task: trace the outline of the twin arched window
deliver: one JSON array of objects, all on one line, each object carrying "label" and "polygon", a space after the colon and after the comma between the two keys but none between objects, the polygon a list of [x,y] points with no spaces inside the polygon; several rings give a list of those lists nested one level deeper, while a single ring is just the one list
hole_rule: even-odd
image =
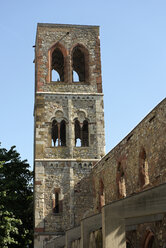
[{"label": "twin arched window", "polygon": [[[87,82],[88,80],[88,54],[87,49],[83,46],[79,44],[78,45],[74,47],[71,54],[72,68],[72,82]],[[51,54],[51,81],[59,81],[63,82],[67,80],[69,82],[71,77],[70,77],[68,72],[69,64],[65,62],[67,54],[62,50],[66,50],[60,46],[62,45],[56,46]]]},{"label": "twin arched window", "polygon": [[[56,120],[53,120],[52,125],[51,134],[52,142],[52,146],[56,147],[59,146],[66,146],[66,123],[63,119],[59,124]],[[77,119],[75,122],[75,146],[79,147],[85,147],[89,146],[89,136],[88,125],[88,121],[86,120],[83,121],[82,128],[79,121]]]},{"label": "twin arched window", "polygon": [[66,146],[66,123],[63,119],[59,124],[56,120],[53,120],[52,125],[52,131],[51,135],[52,137],[52,145],[55,146]]},{"label": "twin arched window", "polygon": [[89,136],[88,125],[88,121],[86,120],[85,119],[82,125],[82,128],[80,122],[77,120],[75,120],[75,146],[77,147],[81,147],[79,146],[84,147],[89,146]]}]

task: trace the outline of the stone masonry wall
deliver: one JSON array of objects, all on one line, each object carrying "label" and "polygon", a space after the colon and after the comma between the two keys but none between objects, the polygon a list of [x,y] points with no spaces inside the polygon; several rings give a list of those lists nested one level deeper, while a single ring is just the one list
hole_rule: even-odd
[{"label": "stone masonry wall", "polygon": [[[104,157],[97,163],[92,172],[93,177],[94,189],[96,192],[96,197],[94,198],[95,212],[99,212],[99,199],[100,185],[102,180],[105,200],[105,204],[119,199],[118,188],[119,188],[118,181],[118,173],[119,175],[118,166],[120,162],[123,171],[123,175],[126,191],[126,195],[130,195],[139,192],[143,190],[166,182],[166,169],[165,165],[166,161],[166,140],[165,136],[166,132],[166,99],[165,99],[155,108],[140,122],[136,128],[129,133],[121,142]],[[140,178],[140,153],[143,148],[146,152],[146,162],[148,166],[147,175],[148,173],[149,182],[145,185],[141,187]]]},{"label": "stone masonry wall", "polygon": [[[80,182],[77,186],[76,203],[75,209],[77,213],[76,216],[76,223],[79,224],[81,218],[85,218],[84,213],[87,212],[87,216],[100,212],[103,205],[119,199],[125,197],[124,195],[119,195],[119,180],[120,182],[119,172],[123,177],[123,184],[120,186],[125,186],[125,192],[126,196],[135,194],[139,192],[166,182],[166,137],[165,139],[166,131],[166,99],[165,99],[153,109],[120,143],[96,164],[88,177]],[[149,230],[153,233],[155,237],[154,247],[165,247],[165,235],[166,231],[165,229],[166,225],[165,216],[161,220],[151,223],[146,223],[139,225],[137,225],[133,231],[127,232],[126,237],[134,247],[142,247],[146,240]],[[147,171],[145,171],[145,176],[148,176],[148,181],[143,185],[141,184],[140,169],[142,150],[146,151],[146,157],[145,166],[147,166]],[[91,197],[93,198],[93,203],[91,200],[91,207],[88,212],[83,203]],[[78,204],[79,199],[83,198],[86,198]],[[83,191],[87,189],[86,195]],[[120,163],[121,169],[118,168]]]},{"label": "stone masonry wall", "polygon": [[[89,26],[69,25],[47,24],[38,24],[36,40],[36,54],[35,58],[36,68],[36,91],[53,92],[85,92],[89,93],[98,92],[102,93],[101,72],[100,51],[99,28],[98,26]],[[87,48],[88,54],[89,73],[89,78],[88,82],[80,83],[72,83],[72,60],[71,62],[72,51],[75,45],[80,44]],[[67,75],[65,83],[51,83],[50,76],[50,67],[49,56],[51,48],[57,43],[61,45],[63,52],[64,50],[65,62],[67,65]],[[69,33],[67,36],[67,31]]]},{"label": "stone masonry wall", "polygon": [[[88,161],[84,162],[55,161],[49,162],[36,162],[36,197],[35,201],[36,207],[36,228],[41,228],[47,233],[51,232],[55,234],[61,234],[67,229],[75,225],[75,220],[76,216],[74,214],[75,192],[75,187],[83,178],[88,176],[92,168],[93,162]],[[59,189],[59,199],[61,203],[61,210],[58,214],[53,212],[53,200],[55,189]],[[86,203],[88,210],[90,207],[90,202]]]},{"label": "stone masonry wall", "polygon": [[[36,132],[35,136],[36,150],[36,159],[51,158],[99,158],[104,155],[104,149],[105,143],[103,138],[104,134],[104,123],[103,100],[102,96],[96,96],[76,95],[69,94],[65,95],[61,94],[57,95],[49,94],[38,94],[36,98]],[[51,141],[51,132],[52,122],[55,118],[58,121],[65,120],[66,124],[66,147],[53,147]],[[88,120],[89,142],[89,147],[75,147],[74,122],[75,119],[78,119],[82,124],[85,119]]]},{"label": "stone masonry wall", "polygon": [[162,220],[151,223],[146,223],[138,225],[137,225],[135,230],[126,233],[126,236],[132,246],[130,247],[146,247],[145,245],[149,235],[150,234],[154,235],[154,242],[152,247],[155,248],[162,248],[166,247],[166,216],[164,216]]},{"label": "stone masonry wall", "polygon": [[[166,141],[165,137],[166,129],[166,99],[165,99],[154,109],[137,125],[135,129],[130,132],[123,140],[104,157],[95,165],[92,171],[87,179],[89,186],[89,194],[87,193],[87,197],[91,196],[91,192],[93,192],[93,213],[97,213],[101,211],[101,201],[100,197],[101,189],[101,181],[103,185],[103,192],[104,200],[105,204],[106,204],[119,199],[123,196],[119,196],[118,187],[119,189],[118,179],[118,165],[120,161],[123,168],[124,178],[125,180],[126,196],[136,193],[148,188],[153,187],[162,183],[166,182],[166,169],[165,165],[166,159]],[[145,149],[147,158],[149,183],[143,186],[140,185],[139,171],[140,169],[140,158],[139,158],[142,147]],[[84,192],[85,184],[82,182],[77,190],[79,192],[78,197],[80,199],[82,192]],[[80,205],[79,207],[84,214],[83,204],[82,209]],[[86,195],[83,193],[85,198]],[[79,215],[81,216],[81,212]]]}]

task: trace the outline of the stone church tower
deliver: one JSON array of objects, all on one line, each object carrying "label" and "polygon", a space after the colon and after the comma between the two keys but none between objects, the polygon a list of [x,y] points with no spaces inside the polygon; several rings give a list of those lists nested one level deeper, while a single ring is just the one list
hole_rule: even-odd
[{"label": "stone church tower", "polygon": [[35,120],[34,135],[34,159],[35,177],[34,182],[35,212],[35,248],[39,247],[43,247],[44,242],[49,239],[63,234],[65,230],[75,226],[75,215],[74,186],[82,179],[89,174],[94,165],[105,153],[104,120],[103,101],[101,72],[100,51],[99,26],[59,25],[61,24],[38,24],[35,48],[35,105],[34,116]]}]

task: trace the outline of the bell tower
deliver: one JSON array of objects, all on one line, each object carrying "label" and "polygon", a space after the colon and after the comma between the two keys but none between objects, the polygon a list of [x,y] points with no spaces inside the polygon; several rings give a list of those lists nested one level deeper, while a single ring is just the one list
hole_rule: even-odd
[{"label": "bell tower", "polygon": [[37,31],[35,49],[35,101],[34,120],[35,124],[34,129],[34,165],[35,175],[34,184],[35,218],[35,248],[43,247],[45,240],[61,235],[68,229],[75,225],[75,220],[74,209],[75,205],[74,198],[74,186],[83,178],[89,174],[94,165],[105,153],[104,120],[103,100],[101,70],[100,51],[99,26],[66,25],[60,24],[38,24]]}]

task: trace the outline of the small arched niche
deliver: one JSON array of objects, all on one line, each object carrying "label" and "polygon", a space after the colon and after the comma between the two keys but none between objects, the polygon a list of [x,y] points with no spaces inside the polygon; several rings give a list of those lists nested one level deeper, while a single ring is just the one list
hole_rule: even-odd
[{"label": "small arched niche", "polygon": [[52,53],[51,60],[51,81],[59,81],[64,82],[64,58],[63,54],[59,48],[55,48]]},{"label": "small arched niche", "polygon": [[78,45],[74,47],[72,53],[72,72],[73,82],[87,82],[88,80],[88,53],[86,49],[82,45]]},{"label": "small arched niche", "polygon": [[149,180],[148,165],[147,157],[145,149],[142,147],[139,154],[139,183],[141,187],[143,187],[147,185],[148,183],[149,185]]},{"label": "small arched niche", "polygon": [[105,195],[104,184],[101,178],[100,180],[100,186],[99,190],[100,204],[100,208],[99,206],[100,210],[101,210],[101,209],[105,204]]},{"label": "small arched niche", "polygon": [[118,192],[118,196],[119,198],[123,198],[126,197],[126,187],[125,176],[122,164],[121,162],[118,162],[117,173],[117,182]]}]

